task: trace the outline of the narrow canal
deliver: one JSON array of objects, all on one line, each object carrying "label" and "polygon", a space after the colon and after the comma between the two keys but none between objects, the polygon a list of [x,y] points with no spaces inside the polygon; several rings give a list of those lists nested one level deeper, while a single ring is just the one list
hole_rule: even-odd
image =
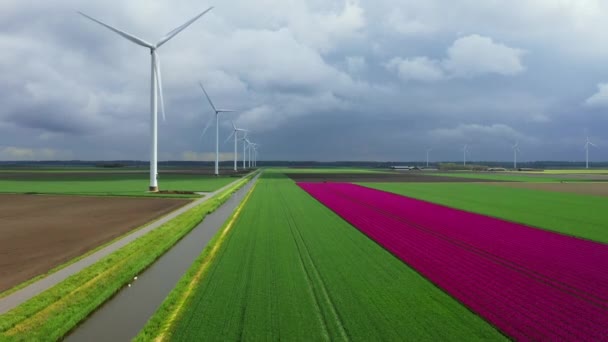
[{"label": "narrow canal", "polygon": [[238,191],[225,203],[214,212],[206,216],[202,222],[145,271],[132,281],[131,286],[126,286],[122,289],[110,300],[103,305],[64,339],[68,341],[128,341],[135,337],[154,313],[203,249],[231,215],[253,185],[257,179],[257,175]]}]

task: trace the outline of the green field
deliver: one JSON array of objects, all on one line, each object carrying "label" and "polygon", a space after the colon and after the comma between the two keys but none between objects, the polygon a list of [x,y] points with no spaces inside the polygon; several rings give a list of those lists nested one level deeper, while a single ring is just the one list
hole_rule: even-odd
[{"label": "green field", "polygon": [[360,183],[366,186],[432,202],[460,209],[496,217],[587,239],[608,243],[608,213],[605,200],[599,197],[565,193],[550,192],[526,189],[518,189],[499,186],[465,183]]},{"label": "green field", "polygon": [[[103,196],[169,196],[165,194],[148,193],[149,179],[147,173],[93,173],[87,174],[82,172],[74,175],[67,173],[42,173],[31,176],[24,177],[20,175],[0,175],[0,193],[30,193]],[[237,179],[229,176],[220,176],[188,174],[160,174],[158,179],[160,190],[207,192],[214,191]],[[177,197],[200,197],[197,195],[170,195]]]},{"label": "green field", "polygon": [[169,336],[175,340],[201,341],[218,340],[389,340],[503,340],[503,336],[488,324],[308,195],[287,178],[274,174],[264,178],[259,182],[208,270],[175,322],[169,329]]}]

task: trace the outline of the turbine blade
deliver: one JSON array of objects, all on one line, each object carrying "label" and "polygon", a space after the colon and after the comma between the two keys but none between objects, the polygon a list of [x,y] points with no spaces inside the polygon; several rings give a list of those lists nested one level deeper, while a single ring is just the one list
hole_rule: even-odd
[{"label": "turbine blade", "polygon": [[213,118],[214,120],[213,116],[207,123],[202,132],[200,137],[201,141],[204,136],[206,132],[213,122],[214,121]]},{"label": "turbine blade", "polygon": [[218,109],[217,112],[221,113],[236,112],[236,110],[220,109]]},{"label": "turbine blade", "polygon": [[146,41],[135,36],[115,28],[102,22],[87,15],[83,13],[78,11],[79,14],[105,27],[118,34],[124,38],[128,40],[141,46],[147,47],[150,48],[154,48],[154,46]]},{"label": "turbine blade", "polygon": [[153,53],[155,58],[154,71],[156,76],[157,82],[157,87],[160,103],[160,105],[163,121],[166,121],[163,91],[162,81],[160,67],[160,62],[159,55],[158,55],[155,50]]},{"label": "turbine blade", "polygon": [[234,135],[236,131],[233,130],[231,134],[228,136],[224,142],[224,144],[228,142],[233,135]]},{"label": "turbine blade", "polygon": [[211,100],[204,87],[202,83],[203,82],[199,82],[199,84],[205,95],[208,101],[216,114],[218,113],[218,111]]},{"label": "turbine blade", "polygon": [[235,131],[238,130],[233,120],[231,120],[231,125],[232,123],[233,128]]},{"label": "turbine blade", "polygon": [[593,144],[595,143],[589,142],[589,144],[595,147],[597,147],[597,145]]},{"label": "turbine blade", "polygon": [[180,32],[189,26],[198,19],[202,16],[214,8],[212,7],[211,7],[199,14],[182,25],[176,28],[168,33],[162,38],[159,41],[156,45],[156,47],[159,47],[166,43]]}]

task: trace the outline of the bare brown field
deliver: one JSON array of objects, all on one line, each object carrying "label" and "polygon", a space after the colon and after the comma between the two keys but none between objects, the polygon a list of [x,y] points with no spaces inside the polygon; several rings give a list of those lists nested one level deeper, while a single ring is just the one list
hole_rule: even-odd
[{"label": "bare brown field", "polygon": [[0,195],[0,292],[8,289],[38,275],[43,274],[56,267],[142,225],[174,210],[191,201],[183,199],[143,198],[77,197],[73,196],[5,195]]},{"label": "bare brown field", "polygon": [[573,193],[585,195],[608,196],[608,182],[583,182],[561,183],[533,183],[507,182],[509,183],[499,182],[491,184],[496,185],[518,188],[538,190],[546,191],[559,192]]},{"label": "bare brown field", "polygon": [[429,175],[423,173],[409,172],[407,173],[286,173],[285,175],[297,182],[430,182],[448,182],[452,183],[461,182],[496,182],[496,180],[479,179]]}]

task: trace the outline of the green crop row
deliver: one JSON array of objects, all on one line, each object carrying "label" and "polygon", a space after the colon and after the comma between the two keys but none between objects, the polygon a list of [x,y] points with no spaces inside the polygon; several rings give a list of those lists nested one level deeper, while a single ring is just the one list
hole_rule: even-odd
[{"label": "green crop row", "polygon": [[235,220],[234,226],[218,249],[216,257],[184,306],[183,312],[167,331],[166,339],[190,341],[248,340],[413,340],[500,340],[505,338],[488,324],[308,195],[290,180],[276,175],[259,181],[249,200]]},{"label": "green crop row", "polygon": [[365,186],[395,193],[444,205],[455,208],[487,215],[562,233],[601,242],[608,243],[608,212],[604,201],[601,197],[566,193],[562,193],[479,184],[457,183],[360,183]]},{"label": "green crop row", "polygon": [[229,198],[231,194],[246,183],[252,176],[248,176],[212,199],[184,213],[78,273],[71,276],[54,287],[27,301],[7,313],[0,316],[0,340],[19,341],[59,340],[92,312],[163,254],[191,230],[209,213],[213,211]]}]

